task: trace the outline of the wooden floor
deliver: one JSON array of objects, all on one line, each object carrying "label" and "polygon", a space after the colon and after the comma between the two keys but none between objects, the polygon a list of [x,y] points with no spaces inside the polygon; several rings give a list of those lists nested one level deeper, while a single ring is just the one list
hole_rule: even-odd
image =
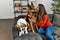
[{"label": "wooden floor", "polygon": [[12,27],[14,23],[14,19],[0,19],[0,40],[13,40],[12,29]]}]

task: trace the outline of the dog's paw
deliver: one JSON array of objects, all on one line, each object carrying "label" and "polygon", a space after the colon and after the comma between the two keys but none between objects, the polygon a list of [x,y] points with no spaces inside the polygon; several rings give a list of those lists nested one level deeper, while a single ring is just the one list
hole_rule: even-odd
[{"label": "dog's paw", "polygon": [[20,31],[19,34],[20,37],[22,35]]}]

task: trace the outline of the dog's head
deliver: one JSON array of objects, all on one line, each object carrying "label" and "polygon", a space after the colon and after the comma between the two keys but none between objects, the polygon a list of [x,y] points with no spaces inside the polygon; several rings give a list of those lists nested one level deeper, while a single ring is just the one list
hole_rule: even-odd
[{"label": "dog's head", "polygon": [[17,26],[16,24],[17,28],[28,26],[27,25],[27,23],[25,19],[21,18],[17,21]]}]

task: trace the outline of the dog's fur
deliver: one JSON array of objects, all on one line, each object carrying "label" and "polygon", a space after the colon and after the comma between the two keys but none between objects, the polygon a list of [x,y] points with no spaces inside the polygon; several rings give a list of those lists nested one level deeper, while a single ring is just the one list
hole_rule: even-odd
[{"label": "dog's fur", "polygon": [[25,19],[21,18],[17,21],[16,27],[19,31],[19,36],[21,36],[23,34],[27,34],[28,32],[27,27],[28,29],[27,24],[27,23]]},{"label": "dog's fur", "polygon": [[[35,23],[33,23],[29,21],[29,25],[31,30],[32,30],[33,33],[35,33],[34,26],[33,24]],[[36,14],[34,13],[31,15],[28,14],[28,20],[33,19],[35,19]],[[38,30],[37,24],[36,26],[35,24],[36,27],[35,26],[36,30]]]}]

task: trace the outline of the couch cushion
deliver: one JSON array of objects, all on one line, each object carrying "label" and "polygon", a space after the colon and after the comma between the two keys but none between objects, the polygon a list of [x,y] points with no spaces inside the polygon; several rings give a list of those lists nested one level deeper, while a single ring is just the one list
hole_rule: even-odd
[{"label": "couch cushion", "polygon": [[55,26],[60,26],[60,15],[58,14],[54,14],[54,18],[53,23]]},{"label": "couch cushion", "polygon": [[23,35],[19,37],[16,37],[15,40],[42,40],[41,36],[37,33],[34,33],[34,34],[30,32],[27,34]]},{"label": "couch cushion", "polygon": [[56,26],[54,26],[55,30],[55,33],[58,35],[56,36],[60,36],[60,27]]},{"label": "couch cushion", "polygon": [[54,31],[56,35],[55,38],[58,40],[60,40],[60,27],[54,26],[55,30],[56,31]]}]

